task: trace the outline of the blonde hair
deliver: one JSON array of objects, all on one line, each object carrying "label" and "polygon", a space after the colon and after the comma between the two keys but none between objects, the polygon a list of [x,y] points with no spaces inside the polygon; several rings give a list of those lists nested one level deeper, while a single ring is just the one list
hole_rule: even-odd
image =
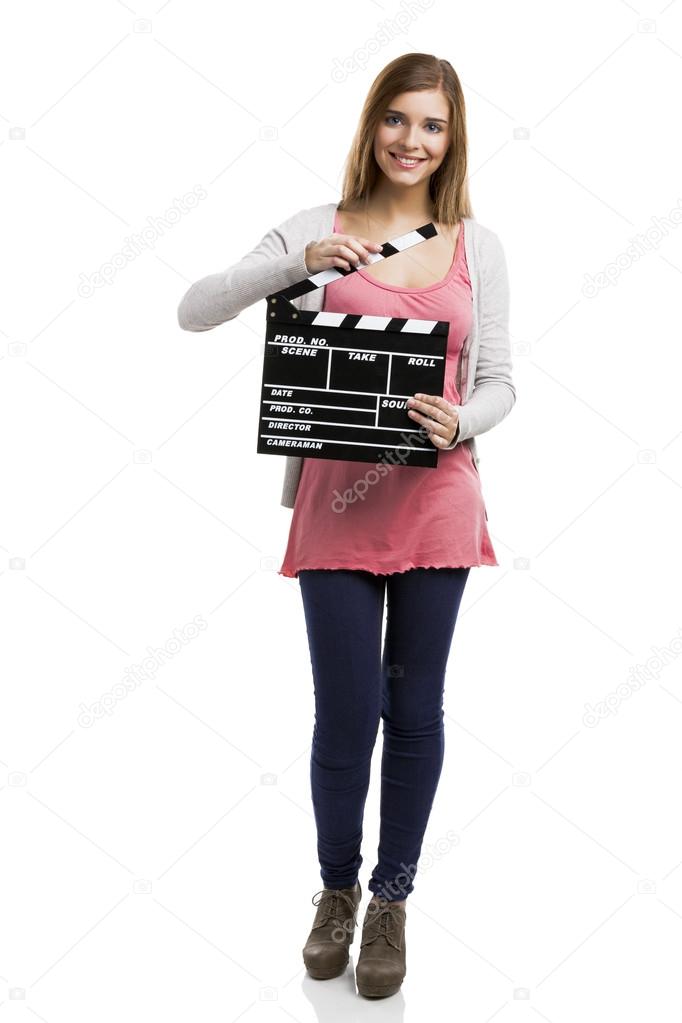
[{"label": "blonde hair", "polygon": [[345,166],[341,201],[337,204],[340,210],[347,209],[351,203],[368,201],[376,181],[381,172],[373,153],[374,134],[381,118],[395,96],[405,92],[441,89],[448,103],[451,137],[450,144],[440,165],[429,179],[429,193],[433,203],[433,220],[446,225],[454,225],[463,217],[472,217],[467,176],[467,143],[465,101],[460,81],[452,65],[446,60],[424,53],[408,53],[395,59],[386,66],[375,79],[365,100],[359,122]]}]

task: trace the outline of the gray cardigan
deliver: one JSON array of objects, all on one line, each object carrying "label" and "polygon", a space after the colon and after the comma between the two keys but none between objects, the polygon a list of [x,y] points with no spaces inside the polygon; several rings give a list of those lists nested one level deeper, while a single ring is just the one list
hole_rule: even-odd
[{"label": "gray cardigan", "polygon": [[[458,366],[457,389],[463,404],[455,406],[459,415],[459,430],[450,448],[461,442],[468,443],[476,466],[480,460],[474,437],[491,429],[509,414],[517,398],[511,375],[511,357],[508,333],[509,289],[505,256],[498,235],[472,218],[464,217],[465,250],[472,290],[472,326],[463,346]],[[178,323],[183,330],[204,332],[236,317],[244,308],[310,275],[304,257],[305,244],[332,235],[336,202],[303,209],[266,233],[255,247],[226,270],[200,279],[187,290],[178,307]],[[287,455],[280,504],[293,509],[304,457]],[[320,287],[292,301],[299,309],[322,310],[325,287]]]}]

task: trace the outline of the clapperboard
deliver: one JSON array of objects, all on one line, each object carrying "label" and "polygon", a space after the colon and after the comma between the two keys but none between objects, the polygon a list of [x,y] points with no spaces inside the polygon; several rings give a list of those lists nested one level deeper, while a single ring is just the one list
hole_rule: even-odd
[{"label": "clapperboard", "polygon": [[[389,461],[431,468],[438,465],[438,450],[417,421],[408,416],[406,400],[417,392],[443,395],[449,321],[398,318],[325,311],[299,310],[289,301],[358,270],[335,267],[318,273],[267,297],[267,315],[257,453],[367,462]],[[384,259],[438,234],[433,222],[384,243],[381,253],[370,253],[370,262]]]}]

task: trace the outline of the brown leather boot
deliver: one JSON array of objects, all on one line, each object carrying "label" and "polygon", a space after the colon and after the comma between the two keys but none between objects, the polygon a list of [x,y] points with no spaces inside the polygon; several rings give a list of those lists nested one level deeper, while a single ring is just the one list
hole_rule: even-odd
[{"label": "brown leather boot", "polygon": [[311,931],[303,950],[303,959],[308,972],[314,979],[329,979],[337,976],[345,970],[349,960],[349,947],[352,942],[357,921],[357,911],[362,895],[361,883],[357,881],[354,887],[341,889],[324,889],[314,895],[311,902],[318,907]]},{"label": "brown leather boot", "polygon": [[400,904],[381,898],[378,902],[370,901],[364,919],[359,957],[355,970],[358,993],[368,997],[384,997],[398,992],[406,973],[406,955],[405,932],[406,914],[405,903]]}]

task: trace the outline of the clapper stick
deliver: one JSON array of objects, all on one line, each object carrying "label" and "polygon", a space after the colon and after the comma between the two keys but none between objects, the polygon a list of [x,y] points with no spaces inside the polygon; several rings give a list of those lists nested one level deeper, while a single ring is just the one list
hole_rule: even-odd
[{"label": "clapper stick", "polygon": [[[368,462],[387,461],[394,464],[435,468],[438,463],[438,450],[407,413],[406,398],[417,391],[443,395],[449,321],[299,309],[290,301],[357,271],[359,266],[348,269],[333,266],[267,297],[266,332],[257,449],[261,453]],[[438,234],[434,224],[429,223],[384,243],[381,253],[370,253],[370,263],[382,260]]]},{"label": "clapper stick", "polygon": [[[355,272],[362,267],[359,263],[349,269],[334,267],[321,271],[304,279],[297,283],[268,296],[268,303],[275,303],[280,298],[286,301],[306,294]],[[368,254],[370,263],[383,260],[437,235],[434,223],[430,222],[422,226],[384,243],[381,252]],[[296,310],[290,303],[291,309]]]}]

